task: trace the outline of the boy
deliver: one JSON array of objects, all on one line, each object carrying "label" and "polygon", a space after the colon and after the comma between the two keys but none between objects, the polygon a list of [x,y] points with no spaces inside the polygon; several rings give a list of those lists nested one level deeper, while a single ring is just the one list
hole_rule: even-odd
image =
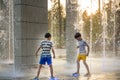
[{"label": "boy", "polygon": [[42,49],[41,55],[39,63],[39,68],[38,69],[37,76],[33,79],[36,80],[40,80],[38,78],[43,64],[44,66],[46,62],[49,66],[50,68],[51,77],[50,80],[54,80],[53,72],[52,59],[51,55],[50,50],[52,50],[53,56],[54,59],[55,57],[55,52],[54,51],[52,42],[50,41],[51,39],[51,34],[50,33],[46,33],[45,36],[45,40],[41,41],[40,46],[37,50],[36,53],[36,57],[40,49]]},{"label": "boy", "polygon": [[[77,72],[73,73],[73,76],[77,77],[78,76],[79,76],[80,62],[79,64],[80,60],[83,60],[83,65],[84,63],[86,70],[87,68],[87,74],[86,72],[85,76],[89,76],[90,74],[89,68],[87,63],[86,62],[86,56],[90,55],[89,54],[89,47],[87,43],[83,40],[82,41],[81,34],[78,32],[77,32],[74,37],[77,41],[78,39],[78,44],[80,45],[76,47],[79,48],[79,53],[77,57]],[[88,52],[87,50],[87,53],[85,47],[87,47]]]}]

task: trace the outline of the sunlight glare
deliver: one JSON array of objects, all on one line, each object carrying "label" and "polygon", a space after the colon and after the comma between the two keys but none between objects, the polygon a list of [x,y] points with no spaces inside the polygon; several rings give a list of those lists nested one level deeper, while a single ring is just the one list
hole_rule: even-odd
[{"label": "sunlight glare", "polygon": [[79,2],[80,10],[81,8],[83,12],[84,11],[86,10],[89,16],[92,12],[92,14],[95,14],[98,9],[98,0],[92,0],[92,8],[91,5],[91,0],[78,0]]},{"label": "sunlight glare", "polygon": [[[52,7],[53,3],[50,1],[52,0],[48,0],[48,9],[49,11]],[[60,2],[63,6],[65,10],[66,4],[66,0],[60,0]]]},{"label": "sunlight glare", "polygon": [[52,3],[51,0],[48,0],[48,9],[49,11],[52,7]]},{"label": "sunlight glare", "polygon": [[60,1],[64,8],[66,7],[66,0],[60,0]]}]

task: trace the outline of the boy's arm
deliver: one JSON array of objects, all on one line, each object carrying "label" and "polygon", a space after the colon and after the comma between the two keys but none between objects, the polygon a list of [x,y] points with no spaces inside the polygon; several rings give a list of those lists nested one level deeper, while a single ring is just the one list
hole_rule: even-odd
[{"label": "boy's arm", "polygon": [[36,52],[35,55],[37,56],[39,51],[41,48],[42,47],[39,47]]},{"label": "boy's arm", "polygon": [[89,56],[89,53],[90,49],[88,44],[87,43],[87,48],[88,52],[87,50],[87,56]]},{"label": "boy's arm", "polygon": [[55,58],[55,52],[53,48],[52,47],[53,58]]}]

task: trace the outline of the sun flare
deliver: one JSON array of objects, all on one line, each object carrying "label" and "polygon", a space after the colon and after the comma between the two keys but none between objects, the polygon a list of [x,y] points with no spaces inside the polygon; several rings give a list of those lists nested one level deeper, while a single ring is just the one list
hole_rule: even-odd
[{"label": "sun flare", "polygon": [[[51,0],[48,0],[48,9],[49,11],[52,7],[54,3],[51,2]],[[66,5],[66,0],[60,0],[60,2],[63,6],[65,9]]]},{"label": "sun flare", "polygon": [[[82,9],[80,10],[85,11],[86,10],[88,14],[88,15],[93,14],[97,13],[96,12],[99,8],[99,0],[78,0],[79,9]],[[51,1],[52,0],[48,0],[48,10],[50,10],[52,8],[53,4]],[[60,2],[63,6],[65,9],[66,5],[66,0],[60,0]],[[108,3],[110,1],[108,0],[100,0],[100,2],[101,6],[100,4],[102,10],[102,1],[105,1],[103,2]],[[114,0],[112,0],[112,1],[113,1]]]},{"label": "sun flare", "polygon": [[96,13],[96,11],[97,11],[99,7],[98,4],[98,0],[78,0],[78,3],[81,10],[84,11],[86,10],[89,16],[92,12],[92,14]]},{"label": "sun flare", "polygon": [[48,9],[49,11],[52,7],[52,4],[50,0],[48,0]]}]

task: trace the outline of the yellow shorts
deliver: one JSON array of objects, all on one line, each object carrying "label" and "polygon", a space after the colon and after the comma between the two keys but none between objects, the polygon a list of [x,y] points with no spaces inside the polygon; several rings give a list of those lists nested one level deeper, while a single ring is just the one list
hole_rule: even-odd
[{"label": "yellow shorts", "polygon": [[80,60],[78,61],[82,60],[86,60],[86,55],[84,54],[78,54],[77,60]]}]

